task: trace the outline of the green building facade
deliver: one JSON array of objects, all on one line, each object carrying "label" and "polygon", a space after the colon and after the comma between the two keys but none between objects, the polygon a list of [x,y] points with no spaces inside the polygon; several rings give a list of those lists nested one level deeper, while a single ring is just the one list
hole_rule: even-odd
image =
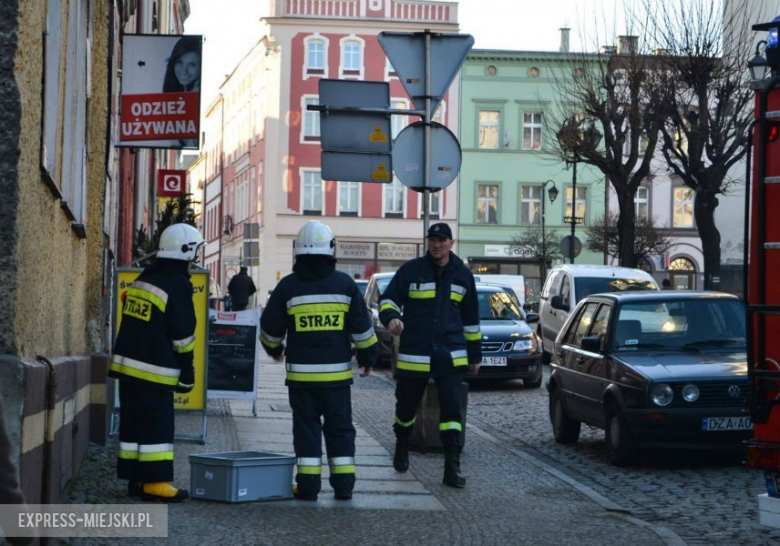
[{"label": "green building facade", "polygon": [[[565,163],[555,151],[555,135],[560,128],[546,118],[562,119],[554,113],[567,103],[559,97],[564,78],[577,76],[576,63],[563,53],[484,50],[472,50],[462,67],[460,140],[463,156],[460,178],[458,225],[458,255],[465,259],[474,273],[493,274],[520,274],[526,278],[526,303],[535,304],[538,300],[545,270],[541,256],[542,202],[544,198],[544,234],[546,239],[555,241],[570,234],[572,205],[575,209],[575,236],[581,243],[581,253],[575,257],[575,263],[602,264],[605,256],[586,250],[585,243],[588,226],[605,213],[605,177],[597,170],[582,163],[577,164],[576,196],[572,204],[572,165]],[[512,245],[525,233],[540,244]],[[550,203],[549,192],[554,185],[559,192],[554,202]],[[547,260],[549,266],[563,261],[561,255]],[[574,114],[578,109],[573,105],[569,108]]]}]

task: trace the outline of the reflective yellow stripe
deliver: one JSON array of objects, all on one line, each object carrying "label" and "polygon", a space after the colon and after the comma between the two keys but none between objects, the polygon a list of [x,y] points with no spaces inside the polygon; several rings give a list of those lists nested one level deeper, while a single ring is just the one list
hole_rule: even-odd
[{"label": "reflective yellow stripe", "polygon": [[166,303],[162,299],[156,295],[148,291],[138,288],[132,287],[127,290],[126,294],[132,296],[136,296],[147,300],[156,306],[160,311],[165,312],[166,307]]},{"label": "reflective yellow stripe", "polygon": [[174,451],[160,451],[162,452],[139,453],[138,458],[139,462],[150,462],[174,460]]},{"label": "reflective yellow stripe", "polygon": [[464,357],[459,357],[461,358],[454,358],[453,361],[453,365],[457,367],[458,366],[464,366],[468,365],[468,358]]},{"label": "reflective yellow stripe", "polygon": [[481,332],[472,333],[464,332],[464,338],[468,341],[478,341],[482,339]]},{"label": "reflective yellow stripe", "polygon": [[336,312],[343,312],[345,313],[349,311],[349,305],[341,303],[315,303],[313,304],[309,304],[297,305],[289,308],[286,312],[290,315],[305,313],[313,314],[313,313]]},{"label": "reflective yellow stripe", "polygon": [[415,291],[410,290],[407,296],[411,299],[431,299],[435,298],[435,290]]},{"label": "reflective yellow stripe", "polygon": [[376,335],[372,335],[369,339],[362,341],[354,341],[356,348],[360,349],[364,349],[378,343],[378,339],[377,339]]},{"label": "reflective yellow stripe", "polygon": [[397,369],[412,371],[426,372],[430,372],[430,364],[424,364],[407,362],[399,360],[397,363]]},{"label": "reflective yellow stripe", "polygon": [[150,372],[137,369],[114,362],[111,363],[110,370],[124,375],[148,381],[165,385],[176,386],[178,383],[178,373],[176,377],[157,374]]},{"label": "reflective yellow stripe", "polygon": [[416,421],[416,416],[409,421],[408,422],[404,422],[400,420],[398,416],[396,416],[395,419],[396,424],[397,424],[402,427],[410,427],[414,425]]},{"label": "reflective yellow stripe", "polygon": [[355,474],[355,465],[342,465],[336,466],[331,467],[331,474]]},{"label": "reflective yellow stripe", "polygon": [[463,300],[464,296],[463,294],[460,294],[456,292],[452,291],[450,294],[450,298],[455,301],[457,302],[461,302]]},{"label": "reflective yellow stripe", "polygon": [[286,378],[291,381],[310,382],[333,382],[346,380],[352,378],[352,370],[348,371],[331,373],[305,373],[287,372]]},{"label": "reflective yellow stripe", "polygon": [[119,450],[118,454],[118,458],[123,459],[132,460],[136,460],[140,457],[137,451],[135,451]]},{"label": "reflective yellow stripe", "polygon": [[461,423],[457,422],[445,422],[439,424],[439,431],[455,430],[462,431],[462,427]]},{"label": "reflective yellow stripe", "polygon": [[321,466],[297,466],[297,473],[301,474],[310,475],[321,475]]},{"label": "reflective yellow stripe", "polygon": [[185,353],[194,351],[195,345],[195,341],[193,338],[193,341],[186,345],[181,347],[174,344],[173,347],[174,352],[181,353]]},{"label": "reflective yellow stripe", "polygon": [[260,339],[261,343],[266,346],[272,349],[279,347],[281,344],[281,342],[274,342],[267,339],[264,334],[261,334]]},{"label": "reflective yellow stripe", "polygon": [[380,303],[380,312],[385,311],[391,309],[400,312],[400,310],[398,306],[393,303],[386,300],[385,299],[385,303]]}]

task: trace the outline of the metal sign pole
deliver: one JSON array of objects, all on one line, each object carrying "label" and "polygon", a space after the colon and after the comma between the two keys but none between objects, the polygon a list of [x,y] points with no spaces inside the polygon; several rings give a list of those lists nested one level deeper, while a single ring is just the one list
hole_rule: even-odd
[{"label": "metal sign pole", "polygon": [[429,228],[430,220],[430,192],[429,194],[430,182],[431,152],[431,120],[432,116],[431,107],[431,34],[429,29],[425,29],[425,73],[424,92],[425,96],[424,133],[424,154],[423,199],[423,221],[424,225],[423,242],[423,248],[427,253],[427,232]]}]

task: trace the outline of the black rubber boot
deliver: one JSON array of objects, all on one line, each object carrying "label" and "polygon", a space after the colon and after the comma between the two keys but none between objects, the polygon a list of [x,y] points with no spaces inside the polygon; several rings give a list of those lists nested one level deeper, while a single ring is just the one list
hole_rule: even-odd
[{"label": "black rubber boot", "polygon": [[393,465],[396,471],[401,472],[406,472],[409,467],[409,439],[407,438],[397,437],[396,442],[395,452],[393,460]]},{"label": "black rubber boot", "polygon": [[449,446],[451,447],[445,447],[445,462],[443,484],[453,487],[460,488],[464,488],[466,484],[466,479],[460,473],[460,458],[461,448],[459,447]]}]

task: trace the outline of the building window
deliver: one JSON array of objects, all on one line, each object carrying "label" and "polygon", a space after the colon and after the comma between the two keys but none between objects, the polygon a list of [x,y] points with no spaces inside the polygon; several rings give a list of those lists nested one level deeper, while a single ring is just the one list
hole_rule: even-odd
[{"label": "building window", "polygon": [[338,182],[338,191],[339,195],[338,199],[339,205],[339,215],[344,216],[358,216],[359,210],[359,194],[360,182]]},{"label": "building window", "polygon": [[521,224],[526,225],[537,225],[541,223],[541,186],[527,186],[521,186],[521,205],[520,216]]},{"label": "building window", "polygon": [[403,218],[405,195],[405,188],[397,177],[394,177],[393,182],[384,186],[384,213],[385,217],[396,218]]},{"label": "building window", "polygon": [[306,74],[311,75],[325,75],[326,73],[327,46],[325,41],[321,39],[310,39],[306,44]]},{"label": "building window", "polygon": [[[575,219],[575,224],[585,224],[587,208],[587,187],[576,187],[575,210],[576,210]],[[572,210],[572,187],[570,186],[566,188],[566,199],[564,223],[571,224]]]},{"label": "building window", "polygon": [[305,96],[302,101],[302,116],[303,120],[302,127],[302,141],[309,142],[320,142],[320,113],[316,111],[309,111],[307,108],[308,105],[314,105],[319,104],[319,99],[315,96]]},{"label": "building window", "polygon": [[542,139],[542,112],[524,112],[523,119],[523,150],[541,150]]},{"label": "building window", "polygon": [[498,185],[494,185],[478,184],[478,191],[477,214],[477,223],[482,224],[497,224]]},{"label": "building window", "polygon": [[443,100],[438,106],[432,117],[432,121],[442,124],[444,125],[446,104]]},{"label": "building window", "polygon": [[323,182],[319,171],[303,171],[303,190],[302,194],[303,198],[302,210],[305,215],[322,215]]},{"label": "building window", "polygon": [[[392,140],[395,140],[400,132],[407,124],[408,120],[408,116],[400,115],[393,115],[391,118],[391,134]],[[396,109],[407,109],[409,104],[404,100],[392,100],[391,104],[391,108]]]},{"label": "building window", "polygon": [[355,77],[363,79],[363,49],[364,45],[363,40],[352,37],[341,40],[341,52],[340,75],[343,77]]},{"label": "building window", "polygon": [[392,78],[398,78],[398,75],[395,69],[392,65],[388,58],[387,60],[386,58],[385,73],[385,80],[388,81]]},{"label": "building window", "polygon": [[[434,193],[429,191],[429,210],[430,218],[437,219],[441,217],[441,201],[443,197],[444,191],[442,190]],[[419,218],[423,218],[423,194],[420,192],[418,199],[418,210]]]},{"label": "building window", "polygon": [[498,149],[499,139],[500,112],[493,110],[483,110],[479,112],[479,140],[478,147],[481,149]]},{"label": "building window", "polygon": [[694,191],[686,187],[678,187],[673,190],[674,199],[673,210],[673,226],[683,228],[694,228],[694,223],[693,209],[694,207]]},{"label": "building window", "polygon": [[635,209],[635,215],[637,220],[649,220],[649,188],[642,186],[640,186],[637,190],[634,201]]}]

